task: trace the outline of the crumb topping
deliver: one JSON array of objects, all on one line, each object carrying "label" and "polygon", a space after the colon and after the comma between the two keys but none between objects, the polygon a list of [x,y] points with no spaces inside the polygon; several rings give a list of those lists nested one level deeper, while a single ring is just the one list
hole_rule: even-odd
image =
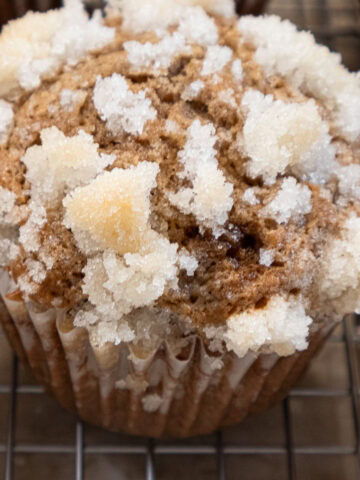
[{"label": "crumb topping", "polygon": [[76,136],[66,137],[56,126],[40,131],[41,146],[35,145],[28,149],[22,159],[23,164],[27,167],[26,178],[31,185],[31,194],[33,202],[57,204],[65,189],[72,189],[79,185],[86,183],[115,161],[115,155],[98,154],[98,145],[94,143],[93,137],[81,130]]},{"label": "crumb topping", "polygon": [[9,23],[2,31],[0,42],[0,49],[2,53],[0,59],[0,97],[12,95],[19,86],[26,90],[31,90],[39,86],[43,77],[54,73],[63,65],[75,65],[84,55],[93,50],[103,47],[114,39],[114,30],[103,25],[103,20],[100,14],[96,14],[93,18],[89,19],[80,0],[65,0],[65,8],[51,11],[47,13],[29,13],[21,19]]},{"label": "crumb topping", "polygon": [[321,267],[318,280],[320,293],[332,302],[332,307],[342,311],[358,311],[360,308],[360,217],[352,214],[344,223],[338,235],[328,244],[321,262]]},{"label": "crumb topping", "polygon": [[185,214],[193,214],[200,223],[205,226],[212,229],[215,236],[221,235],[221,228],[227,220],[229,212],[233,205],[233,200],[231,196],[233,191],[233,187],[225,178],[221,170],[219,169],[214,146],[217,141],[213,124],[201,125],[200,120],[195,120],[189,128],[187,132],[187,140],[184,149],[179,152],[179,158],[185,169],[178,175],[192,182],[192,187],[186,187],[179,190],[178,192],[169,194],[169,201]]},{"label": "crumb topping", "polygon": [[239,357],[243,357],[247,353],[249,349],[255,352],[261,349],[266,351],[267,347],[271,346],[271,350],[280,355],[288,355],[293,353],[297,350],[305,350],[308,344],[306,340],[309,332],[309,326],[312,322],[311,318],[307,316],[301,299],[291,298],[287,300],[280,296],[274,296],[269,301],[265,308],[258,310],[254,310],[230,317],[227,323],[227,328],[224,337],[228,349],[234,351]]},{"label": "crumb topping", "polygon": [[196,80],[186,87],[185,88],[181,95],[181,98],[186,101],[189,101],[194,100],[205,86],[204,82],[200,80]]},{"label": "crumb topping", "polygon": [[74,110],[75,110],[77,104],[81,102],[85,99],[86,93],[80,90],[75,90],[75,91],[68,89],[64,89],[61,91],[60,100],[60,106],[61,106],[63,110],[70,112]]},{"label": "crumb topping", "polygon": [[[78,0],[69,0],[63,9],[44,14],[31,14],[5,28],[0,37],[0,173],[0,266],[9,270],[25,300],[32,300],[44,309],[57,307],[68,311],[75,327],[86,328],[93,344],[126,342],[149,352],[166,340],[180,353],[191,334],[201,335],[211,352],[231,350],[242,357],[249,349],[287,355],[305,348],[310,325],[351,310],[360,310],[359,225],[359,211],[358,80],[341,66],[337,57],[315,44],[312,37],[273,17],[232,19],[233,2],[208,0],[114,0],[110,2],[111,16],[87,18]],[[214,369],[222,365],[221,354],[214,362]],[[127,378],[121,388],[132,388]]]},{"label": "crumb topping", "polygon": [[278,17],[272,16],[252,17],[248,16],[241,18],[238,22],[238,29],[244,40],[252,43],[256,46],[255,59],[263,68],[267,75],[280,74],[284,77],[294,86],[322,101],[331,113],[334,122],[345,137],[351,141],[359,139],[360,133],[360,79],[356,74],[350,74],[341,63],[341,55],[329,52],[327,47],[317,44],[312,34],[308,32],[298,32],[296,26],[287,20],[282,20]]},{"label": "crumb topping", "polygon": [[208,47],[205,58],[203,64],[201,75],[206,76],[219,72],[228,64],[231,59],[233,51],[228,47],[224,46],[215,45]]},{"label": "crumb topping", "polygon": [[190,54],[191,50],[186,44],[185,37],[176,31],[174,34],[164,36],[159,43],[155,44],[149,42],[143,43],[135,41],[129,41],[124,43],[124,47],[128,54],[128,60],[134,69],[150,69],[154,71],[158,71],[169,67],[174,57],[182,53]]},{"label": "crumb topping", "polygon": [[[316,149],[317,142],[324,136],[328,137],[328,126],[322,121],[315,103],[312,99],[303,103],[287,103],[281,100],[274,100],[272,95],[264,96],[261,92],[254,90],[249,90],[243,95],[242,106],[247,115],[242,134],[239,139],[239,146],[249,158],[247,169],[248,174],[253,178],[261,176],[265,183],[274,183],[278,175],[284,173],[288,167],[292,167],[299,163],[312,162],[312,156]],[[329,146],[329,156],[333,151]]]},{"label": "crumb topping", "polygon": [[146,122],[156,119],[156,110],[151,106],[151,101],[146,96],[146,91],[142,90],[137,93],[133,93],[129,88],[126,80],[122,75],[114,74],[110,77],[104,78],[98,77],[95,86],[93,99],[95,107],[103,121],[106,121],[108,129],[115,135],[123,131],[135,135],[141,135],[144,129]]},{"label": "crumb topping", "polygon": [[265,250],[267,249],[260,249],[260,254],[259,263],[267,267],[270,267],[274,261],[274,256],[275,250],[273,249]]},{"label": "crumb topping", "polygon": [[292,177],[288,177],[282,181],[281,186],[275,197],[260,211],[260,214],[266,217],[270,217],[279,223],[286,223],[291,219],[296,223],[303,221],[303,216],[310,213],[312,209],[311,194],[309,187],[297,183],[296,179]]}]

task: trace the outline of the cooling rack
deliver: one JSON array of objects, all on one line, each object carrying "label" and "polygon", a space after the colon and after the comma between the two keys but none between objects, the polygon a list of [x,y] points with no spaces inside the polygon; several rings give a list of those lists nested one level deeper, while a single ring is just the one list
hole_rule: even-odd
[{"label": "cooling rack", "polygon": [[[107,480],[180,480],[184,479],[207,480],[323,480],[360,480],[360,377],[359,373],[360,351],[360,317],[352,316],[347,318],[331,338],[304,378],[282,403],[261,415],[248,419],[240,426],[225,429],[209,436],[179,441],[159,441],[113,434],[83,424],[70,414],[62,410],[29,376],[11,353],[0,331],[0,478],[7,480],[28,480],[33,477],[39,480],[98,480],[103,478]],[[360,69],[360,21],[358,0],[272,0],[266,10],[290,19],[302,28],[312,30],[319,41],[342,53],[344,62],[352,70]]]}]

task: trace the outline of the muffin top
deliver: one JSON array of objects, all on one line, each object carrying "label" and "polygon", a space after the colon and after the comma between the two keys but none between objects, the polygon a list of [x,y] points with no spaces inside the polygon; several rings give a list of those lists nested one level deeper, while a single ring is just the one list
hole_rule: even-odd
[{"label": "muffin top", "polygon": [[310,33],[298,32],[293,24],[273,16],[235,18],[232,1],[148,0],[110,1],[105,19],[97,11],[90,20],[78,0],[67,0],[64,8],[43,14],[29,14],[3,28],[0,41],[0,266],[10,275],[14,286],[7,298],[29,302],[39,312],[54,308],[66,313],[70,327],[85,327],[93,345],[128,343],[150,349],[164,341],[180,344],[189,336],[200,335],[211,351],[231,350],[241,357],[249,350],[275,352],[283,356],[306,348],[308,333],[323,321],[360,309],[360,78],[342,67],[340,56],[317,44]]}]

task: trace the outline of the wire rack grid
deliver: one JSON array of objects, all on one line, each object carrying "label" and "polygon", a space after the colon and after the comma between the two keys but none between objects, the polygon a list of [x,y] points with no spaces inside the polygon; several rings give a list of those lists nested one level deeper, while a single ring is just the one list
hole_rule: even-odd
[{"label": "wire rack grid", "polygon": [[[221,431],[213,435],[184,441],[158,441],[112,434],[84,425],[69,414],[61,410],[23,370],[16,357],[11,355],[0,332],[0,476],[6,480],[28,480],[31,474],[39,480],[52,476],[52,480],[86,480],[105,479],[162,480],[189,478],[212,480],[255,479],[300,480],[304,479],[351,480],[360,479],[360,377],[359,372],[360,350],[360,317],[352,316],[344,320],[343,325],[333,336],[304,379],[279,406],[258,417],[245,421],[242,425]],[[357,70],[360,66],[360,20],[357,0],[273,0],[268,7],[268,12],[278,14],[295,22],[299,27],[312,30],[321,42],[342,53],[344,61],[350,69]]]}]

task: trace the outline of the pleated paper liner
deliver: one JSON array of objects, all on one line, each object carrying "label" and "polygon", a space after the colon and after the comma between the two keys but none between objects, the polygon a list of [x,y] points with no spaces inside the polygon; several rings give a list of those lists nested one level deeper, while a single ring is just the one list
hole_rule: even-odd
[{"label": "pleated paper liner", "polygon": [[[37,11],[45,11],[47,10],[61,7],[63,2],[60,0],[0,0],[0,26],[6,23],[10,20],[23,16],[28,10]],[[263,10],[268,0],[237,0],[236,4],[237,6],[237,13],[241,15],[244,14],[260,14]],[[100,8],[103,6],[104,2],[100,0],[90,0],[84,3],[87,4],[90,10],[96,8]]]},{"label": "pleated paper liner", "polygon": [[7,294],[16,290],[16,286],[3,271],[0,275],[0,293],[3,303],[0,313],[1,322],[12,346],[21,359],[29,365],[38,380],[55,396],[62,406],[76,412],[81,419],[113,431],[121,431],[136,435],[184,437],[209,433],[222,426],[238,423],[250,414],[257,413],[267,408],[284,397],[320,348],[338,322],[328,321],[310,336],[308,349],[285,358],[272,354],[259,354],[249,353],[241,359],[232,353],[224,354],[223,367],[218,369],[217,357],[209,355],[200,338],[195,336],[190,337],[187,345],[180,354],[174,352],[172,346],[164,343],[152,352],[137,351],[126,346],[107,345],[102,348],[92,348],[85,329],[73,328],[63,311],[57,310],[39,311],[33,303],[26,303]]}]

